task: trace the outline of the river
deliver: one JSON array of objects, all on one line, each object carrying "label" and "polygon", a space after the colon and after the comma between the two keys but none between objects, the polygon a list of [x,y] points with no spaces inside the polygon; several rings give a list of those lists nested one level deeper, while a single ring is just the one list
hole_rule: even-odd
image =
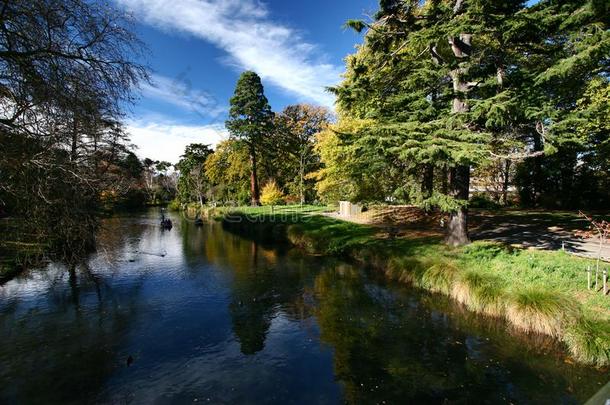
[{"label": "river", "polygon": [[85,264],[71,268],[52,262],[42,269],[32,270],[0,287],[0,403],[75,403],[210,403],[329,404],[352,403],[581,403],[594,394],[609,378],[604,372],[572,363],[558,343],[540,336],[528,336],[512,331],[504,322],[474,315],[449,299],[385,281],[374,272],[331,258],[311,256],[285,246],[267,246],[224,231],[219,223],[197,227],[173,213],[174,227],[171,231],[160,230],[158,210],[106,219],[98,237],[98,249]]}]

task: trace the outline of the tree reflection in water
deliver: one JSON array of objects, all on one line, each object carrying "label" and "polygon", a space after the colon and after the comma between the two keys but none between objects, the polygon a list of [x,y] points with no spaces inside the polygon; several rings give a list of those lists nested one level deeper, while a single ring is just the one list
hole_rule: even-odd
[{"label": "tree reflection in water", "polygon": [[287,260],[285,251],[264,246],[254,241],[247,241],[236,235],[224,231],[220,225],[212,223],[198,228],[187,223],[182,232],[186,256],[195,260],[203,255],[210,261],[230,271],[232,276],[231,299],[229,307],[234,334],[240,343],[241,352],[246,355],[252,355],[264,349],[266,337],[273,319],[279,311],[291,317],[305,315],[302,310],[294,311],[295,303],[302,302],[299,298],[303,295],[304,279],[311,276],[311,272],[304,270],[303,260]]},{"label": "tree reflection in water", "polygon": [[[504,323],[473,315],[446,298],[387,283],[370,273],[335,259],[307,256],[298,251],[251,241],[224,231],[218,223],[198,227],[174,217],[174,230],[165,233],[158,228],[158,210],[134,217],[108,219],[98,238],[98,250],[85,265],[69,267],[53,263],[43,271],[34,271],[0,286],[0,403],[120,403],[185,402],[209,398],[212,403],[321,403],[388,403],[495,402],[570,403],[586,401],[608,377],[604,372],[567,363],[564,352],[551,340],[510,333]],[[127,368],[129,355],[136,361]]]},{"label": "tree reflection in water", "polygon": [[[574,401],[574,396],[582,402],[599,387],[600,379],[588,378],[590,370],[574,367],[564,362],[554,341],[541,337],[530,337],[508,331],[505,322],[483,318],[466,311],[447,298],[397,287],[384,286],[382,281],[373,282],[363,273],[349,266],[341,266],[320,273],[314,282],[318,304],[316,316],[321,328],[321,340],[334,348],[335,375],[344,384],[346,399],[348,403],[439,403],[443,402],[476,403],[486,402],[493,403],[561,403]],[[540,351],[541,346],[546,347],[549,352]]]}]

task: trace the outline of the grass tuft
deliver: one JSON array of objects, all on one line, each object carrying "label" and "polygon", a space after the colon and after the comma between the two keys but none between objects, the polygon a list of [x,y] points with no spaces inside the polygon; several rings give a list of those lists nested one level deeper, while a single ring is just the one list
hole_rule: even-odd
[{"label": "grass tuft", "polygon": [[601,367],[606,366],[610,364],[610,323],[601,321],[595,321],[582,318],[567,329],[563,339],[573,357],[578,361],[588,364],[592,364]]},{"label": "grass tuft", "polygon": [[565,295],[554,291],[547,291],[540,288],[527,288],[527,289],[517,292],[512,296],[507,305],[506,315],[508,319],[514,326],[526,332],[535,332],[549,335],[555,337],[560,337],[568,324],[573,320],[578,319],[579,307]]},{"label": "grass tuft", "polygon": [[470,258],[476,260],[491,260],[503,253],[507,253],[509,252],[506,246],[502,244],[497,242],[483,241],[478,241],[464,247],[462,251],[465,257]]},{"label": "grass tuft", "polygon": [[446,262],[439,262],[431,265],[424,270],[419,278],[418,286],[434,292],[442,293],[448,295],[452,289],[458,270],[450,264]]},{"label": "grass tuft", "polygon": [[471,310],[493,316],[498,317],[504,315],[506,310],[505,303],[505,293],[503,288],[501,279],[493,275],[478,272],[473,270],[469,270],[462,273],[454,285],[451,291],[451,296],[460,302],[464,304]]}]

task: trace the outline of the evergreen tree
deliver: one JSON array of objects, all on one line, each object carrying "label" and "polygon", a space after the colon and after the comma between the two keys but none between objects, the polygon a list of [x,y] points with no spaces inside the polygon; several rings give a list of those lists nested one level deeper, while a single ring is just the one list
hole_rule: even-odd
[{"label": "evergreen tree", "polygon": [[231,106],[226,126],[233,138],[241,140],[248,146],[251,168],[250,182],[251,200],[251,205],[260,205],[260,197],[257,170],[257,157],[265,138],[273,129],[273,119],[274,115],[264,94],[264,89],[259,76],[255,72],[247,71],[242,74],[238,81],[234,95],[230,101]]},{"label": "evergreen tree", "polygon": [[526,94],[532,101],[528,107],[527,116],[536,120],[537,128],[531,147],[538,150],[545,146],[555,153],[528,159],[518,166],[517,179],[523,205],[559,208],[605,207],[608,202],[608,168],[607,140],[610,135],[608,128],[598,124],[602,121],[607,121],[610,100],[604,97],[610,87],[610,2],[596,0],[561,1],[543,1],[528,9],[524,16],[531,28],[527,34],[537,46],[528,48],[527,67],[532,79]]},{"label": "evergreen tree", "polygon": [[[523,1],[444,0],[423,2],[415,1],[383,2],[374,22],[351,21],[347,24],[359,31],[367,29],[364,43],[349,60],[344,82],[334,89],[342,115],[371,120],[372,124],[356,132],[340,136],[345,148],[369,151],[362,157],[381,170],[388,170],[378,163],[384,161],[407,172],[403,178],[407,184],[395,184],[395,190],[408,190],[408,199],[428,207],[437,206],[451,214],[446,241],[452,245],[467,243],[467,205],[472,167],[494,160],[541,160],[544,154],[555,152],[560,146],[573,144],[577,118],[573,113],[588,81],[593,77],[608,80],[608,16],[602,3],[595,1],[543,1],[529,9]],[[579,151],[567,148],[573,158],[561,161],[573,168]],[[534,169],[534,178],[540,177]]]},{"label": "evergreen tree", "polygon": [[[522,2],[480,1],[463,2],[459,1],[402,2],[399,6],[384,9],[376,21],[370,24],[365,43],[349,61],[348,71],[345,82],[336,89],[340,106],[350,114],[375,120],[369,131],[352,138],[352,144],[367,143],[369,148],[376,148],[391,161],[400,162],[413,176],[421,179],[421,188],[417,199],[421,204],[438,206],[451,214],[448,228],[447,243],[454,245],[467,243],[467,203],[469,191],[471,166],[480,161],[492,139],[492,133],[501,131],[503,117],[489,109],[488,104],[497,104],[505,84],[503,66],[507,57],[501,34],[507,19],[521,8]],[[441,187],[434,188],[435,170]]]}]

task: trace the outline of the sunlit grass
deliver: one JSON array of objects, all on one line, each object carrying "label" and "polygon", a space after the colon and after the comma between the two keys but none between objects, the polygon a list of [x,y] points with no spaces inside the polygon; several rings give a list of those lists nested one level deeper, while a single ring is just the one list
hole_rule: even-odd
[{"label": "sunlit grass", "polygon": [[227,207],[216,207],[215,209],[219,211],[241,213],[248,215],[279,215],[284,214],[288,215],[293,214],[311,214],[327,212],[332,212],[335,207],[322,205],[300,205],[295,205],[260,206],[249,206]]},{"label": "sunlit grass", "polygon": [[579,318],[579,306],[571,300],[565,295],[555,291],[549,291],[539,288],[531,287],[524,290],[515,291],[508,301],[506,317],[513,325],[522,330],[528,332],[532,331],[556,337],[560,337],[570,323]]}]

